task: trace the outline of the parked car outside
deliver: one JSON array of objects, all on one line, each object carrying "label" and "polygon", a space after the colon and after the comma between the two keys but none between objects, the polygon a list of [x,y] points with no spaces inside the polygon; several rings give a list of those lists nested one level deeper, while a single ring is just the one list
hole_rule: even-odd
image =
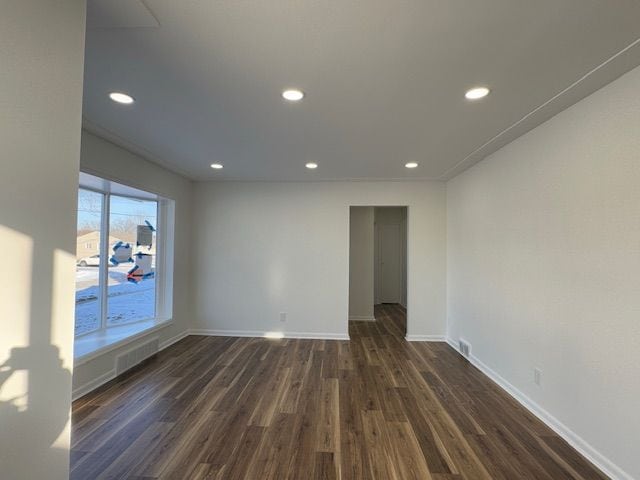
[{"label": "parked car outside", "polygon": [[84,257],[78,260],[77,265],[81,267],[94,266],[99,266],[100,262],[100,256],[101,255],[97,254],[96,255],[88,256],[89,257]]},{"label": "parked car outside", "polygon": [[[100,264],[100,254],[84,257],[77,260],[77,266],[82,267],[98,267]],[[107,262],[109,267],[113,267],[114,266],[111,262]],[[121,262],[127,264],[131,264],[131,262]]]}]

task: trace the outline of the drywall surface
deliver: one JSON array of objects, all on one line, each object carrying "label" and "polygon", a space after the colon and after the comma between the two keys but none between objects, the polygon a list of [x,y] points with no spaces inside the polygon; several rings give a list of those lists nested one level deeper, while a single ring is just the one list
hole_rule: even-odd
[{"label": "drywall surface", "polygon": [[406,254],[407,234],[407,209],[404,207],[376,207],[374,210],[375,229],[374,234],[374,280],[375,303],[380,303],[380,296],[379,292],[380,286],[380,261],[381,263],[379,244],[379,229],[380,225],[398,225],[400,233],[400,253],[401,265],[400,284],[399,289],[401,293],[400,303],[406,308],[407,304],[407,258]]},{"label": "drywall surface", "polygon": [[[441,182],[304,182],[282,183],[258,182],[211,182],[197,184],[194,204],[198,225],[195,238],[195,328],[209,333],[222,332],[308,334],[326,336],[347,336],[349,284],[349,206],[408,205],[408,334],[441,336],[445,334],[446,249],[445,187]],[[280,313],[287,313],[285,322],[280,321]]]},{"label": "drywall surface", "polygon": [[351,207],[350,212],[350,241],[349,264],[349,318],[353,320],[374,320],[374,207]]},{"label": "drywall surface", "polygon": [[[492,155],[447,184],[448,228],[448,309],[450,336],[455,340],[461,337],[472,343],[472,354],[576,435],[584,450],[617,477],[626,478],[616,465],[634,478],[640,478],[640,410],[637,403],[640,396],[640,103],[640,71],[639,67]],[[534,366],[542,370],[541,386],[534,384]]]},{"label": "drywall surface", "polygon": [[83,1],[36,2],[21,0],[2,1],[0,16],[0,143],[2,149],[0,164],[0,476],[3,480],[38,479],[67,480],[69,471],[69,426],[73,361],[75,242],[78,168],[79,164],[84,45],[85,7]]},{"label": "drywall surface", "polygon": [[190,328],[191,314],[191,298],[190,294],[191,276],[192,206],[193,183],[184,177],[168,171],[110,142],[83,130],[82,135],[81,170],[108,179],[137,188],[155,193],[175,201],[174,275],[173,282],[173,308],[172,325],[142,337],[134,342],[110,351],[99,357],[77,366],[74,373],[73,386],[75,391],[101,378],[108,378],[109,372],[113,370],[116,356],[146,341],[151,337],[159,337],[161,345],[180,337]]}]

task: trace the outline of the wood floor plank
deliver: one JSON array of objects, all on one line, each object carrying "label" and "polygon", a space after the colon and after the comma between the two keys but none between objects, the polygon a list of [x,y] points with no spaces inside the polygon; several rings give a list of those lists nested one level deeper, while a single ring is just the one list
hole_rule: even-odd
[{"label": "wood floor plank", "polygon": [[295,427],[296,418],[294,414],[282,413],[277,413],[262,440],[261,444],[257,449],[254,461],[247,474],[247,478],[260,478],[266,480],[275,480],[286,478],[288,470],[288,463],[282,460],[290,458],[294,447],[290,433],[292,432]]},{"label": "wood floor plank", "polygon": [[352,370],[342,370],[339,382],[339,406],[340,430],[340,448],[341,460],[340,469],[344,479],[372,479],[370,472],[365,446],[361,415],[362,407],[357,392],[357,387],[352,378],[357,374]]},{"label": "wood floor plank", "polygon": [[330,452],[316,452],[315,456],[314,473],[311,478],[319,480],[334,480],[338,478],[338,476],[334,459],[334,454]]},{"label": "wood floor plank", "polygon": [[389,439],[397,459],[397,469],[399,478],[410,480],[430,480],[432,477],[427,464],[414,433],[408,422],[387,422],[387,427],[389,434]]},{"label": "wood floor plank", "polygon": [[339,384],[338,379],[332,378],[325,378],[321,381],[321,385],[317,417],[317,429],[315,452],[328,452],[335,453],[339,452],[340,438],[339,413]]},{"label": "wood floor plank", "polygon": [[377,479],[384,479],[395,480],[400,478],[397,470],[398,466],[396,460],[396,456],[387,431],[386,422],[381,412],[376,410],[365,410],[361,412],[365,447],[368,456],[370,473],[372,478]]},{"label": "wood floor plank", "polygon": [[209,337],[190,336],[74,403],[72,419],[71,479],[129,479],[262,480],[309,479],[373,480],[418,479],[431,480],[538,479],[601,480],[607,478],[570,446],[445,343],[405,342],[406,312],[400,305],[375,306],[376,322],[349,322],[350,341]]}]

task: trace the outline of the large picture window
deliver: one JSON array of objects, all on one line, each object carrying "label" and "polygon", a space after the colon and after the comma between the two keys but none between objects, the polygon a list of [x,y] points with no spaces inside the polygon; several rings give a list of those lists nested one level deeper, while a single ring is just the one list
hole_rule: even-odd
[{"label": "large picture window", "polygon": [[167,237],[164,233],[165,226],[160,221],[163,217],[162,209],[167,203],[155,195],[84,174],[80,178],[101,180],[87,182],[89,186],[81,184],[78,193],[75,335],[80,336],[114,327],[161,318],[163,304],[159,301],[164,293],[157,287],[167,283],[162,281],[163,271],[161,257],[165,247],[163,243]]}]

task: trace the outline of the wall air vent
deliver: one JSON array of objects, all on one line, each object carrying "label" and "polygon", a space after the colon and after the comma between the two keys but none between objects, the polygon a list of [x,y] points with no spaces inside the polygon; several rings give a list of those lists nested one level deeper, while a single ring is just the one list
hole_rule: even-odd
[{"label": "wall air vent", "polygon": [[121,374],[155,354],[159,351],[159,338],[155,337],[149,341],[142,344],[116,357],[116,364],[115,368],[117,376]]},{"label": "wall air vent", "polygon": [[471,353],[471,344],[468,342],[460,338],[459,343],[459,351],[465,358],[469,358]]}]

